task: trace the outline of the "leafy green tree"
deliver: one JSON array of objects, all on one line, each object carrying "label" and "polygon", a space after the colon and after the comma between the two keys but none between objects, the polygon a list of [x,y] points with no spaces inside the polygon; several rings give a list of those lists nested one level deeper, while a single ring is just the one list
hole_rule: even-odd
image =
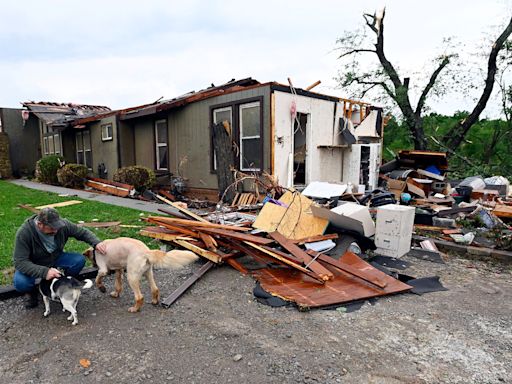
[{"label": "leafy green tree", "polygon": [[[382,100],[389,100],[400,109],[406,127],[416,149],[427,149],[428,143],[424,128],[423,115],[425,111],[427,99],[434,94],[441,95],[445,92],[449,83],[450,73],[447,68],[457,56],[456,52],[442,54],[434,60],[435,67],[426,83],[418,92],[419,96],[417,102],[413,105],[410,78],[400,78],[399,69],[386,57],[384,42],[384,25],[385,9],[380,14],[363,14],[366,26],[374,34],[374,40],[369,38],[364,31],[349,31],[337,40],[338,48],[341,52],[340,57],[344,62],[343,70],[338,79],[341,87],[352,89],[358,97],[363,98],[369,91],[376,91]],[[485,84],[482,94],[475,107],[466,119],[458,122],[446,133],[442,140],[450,148],[454,150],[460,145],[472,125],[476,123],[492,92],[497,67],[496,62],[497,56],[512,31],[512,18],[501,34],[492,45],[488,60],[487,73]],[[377,57],[377,65],[372,69],[362,65],[359,61],[362,55],[372,55]]]}]

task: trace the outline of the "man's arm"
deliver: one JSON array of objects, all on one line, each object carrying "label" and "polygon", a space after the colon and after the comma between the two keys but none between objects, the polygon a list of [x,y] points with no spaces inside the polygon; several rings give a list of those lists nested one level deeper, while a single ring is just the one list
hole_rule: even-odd
[{"label": "man's arm", "polygon": [[70,221],[66,220],[66,228],[67,226],[69,236],[76,238],[76,239],[87,243],[95,248],[101,241],[96,235],[89,230],[83,227],[80,227]]},{"label": "man's arm", "polygon": [[29,240],[19,232],[16,234],[13,258],[15,269],[21,272],[26,275],[38,278],[46,278],[49,268],[45,266],[34,264],[30,259],[31,249],[29,244]]}]

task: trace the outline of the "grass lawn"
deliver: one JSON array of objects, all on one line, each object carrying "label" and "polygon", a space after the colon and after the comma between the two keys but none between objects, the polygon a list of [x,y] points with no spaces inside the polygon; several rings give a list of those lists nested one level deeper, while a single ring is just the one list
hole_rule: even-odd
[{"label": "grass lawn", "polygon": [[[28,204],[35,207],[70,200],[80,200],[84,203],[57,208],[61,216],[75,223],[79,221],[90,222],[96,219],[101,222],[119,221],[123,224],[130,225],[145,226],[145,222],[141,220],[141,216],[149,216],[149,213],[107,204],[85,200],[75,197],[59,197],[57,194],[29,189],[0,180],[0,271],[0,285],[11,284],[13,271],[12,258],[16,231],[25,220],[34,214],[29,211],[18,206],[18,204]],[[114,238],[122,236],[137,238],[143,241],[152,248],[158,248],[160,244],[157,240],[139,235],[140,228],[132,228],[113,227],[100,229],[90,228],[100,239]],[[65,250],[82,253],[89,245],[71,238],[67,243]]]}]

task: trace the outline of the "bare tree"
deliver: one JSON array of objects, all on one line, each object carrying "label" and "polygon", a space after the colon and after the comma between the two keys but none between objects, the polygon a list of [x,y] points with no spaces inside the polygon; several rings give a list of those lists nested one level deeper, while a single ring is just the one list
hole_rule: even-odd
[{"label": "bare tree", "polygon": [[[370,90],[378,88],[397,105],[403,116],[404,122],[411,134],[416,149],[427,149],[427,142],[424,131],[422,114],[427,100],[434,92],[441,95],[443,83],[441,76],[451,62],[457,55],[456,53],[446,53],[435,59],[435,67],[426,84],[421,90],[417,103],[413,106],[410,93],[410,78],[401,79],[395,66],[386,57],[384,49],[384,25],[385,9],[380,14],[363,14],[366,25],[375,35],[375,40],[372,48],[360,47],[366,34],[358,32],[346,32],[344,36],[338,40],[339,48],[342,52],[340,58],[353,57],[352,67],[347,67],[340,81],[343,87],[355,85],[360,92],[358,97],[364,97]],[[506,28],[493,45],[489,58],[488,71],[484,89],[481,97],[470,116],[448,133],[443,141],[452,149],[456,149],[461,142],[471,126],[477,121],[487,102],[492,91],[496,69],[496,58],[497,54],[512,31],[512,18]],[[356,58],[361,54],[373,54],[377,56],[380,65],[376,69],[363,71]]]}]

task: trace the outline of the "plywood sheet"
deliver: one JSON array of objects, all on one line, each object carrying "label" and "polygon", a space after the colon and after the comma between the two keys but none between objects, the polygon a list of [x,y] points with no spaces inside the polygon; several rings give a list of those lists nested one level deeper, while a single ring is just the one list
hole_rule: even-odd
[{"label": "plywood sheet", "polygon": [[354,254],[348,252],[339,260],[358,270],[363,274],[371,273],[372,277],[377,278],[387,284],[384,288],[380,289],[364,282],[332,266],[326,266],[334,273],[334,278],[320,286],[316,281],[301,273],[287,268],[277,269],[263,269],[252,272],[255,277],[266,291],[283,299],[297,303],[301,307],[312,308],[345,303],[357,300],[409,291],[412,287],[389,276],[373,267]]},{"label": "plywood sheet", "polygon": [[254,228],[263,230],[267,232],[272,232],[277,231],[289,239],[296,240],[311,236],[319,235],[323,234],[329,222],[328,220],[313,216],[311,212],[311,206],[313,201],[299,193],[288,191],[278,200],[288,206],[286,207],[281,206],[271,203],[265,204],[253,225]]}]

